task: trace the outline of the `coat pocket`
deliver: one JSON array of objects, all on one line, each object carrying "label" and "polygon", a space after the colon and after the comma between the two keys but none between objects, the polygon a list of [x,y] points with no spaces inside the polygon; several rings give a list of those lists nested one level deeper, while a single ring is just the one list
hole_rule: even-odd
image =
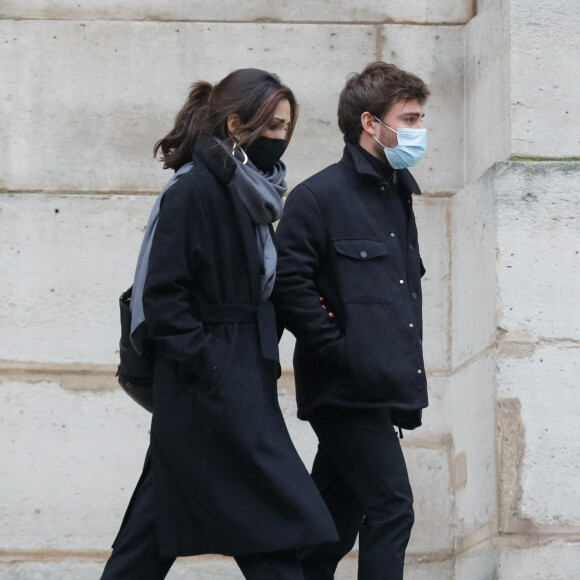
[{"label": "coat pocket", "polygon": [[385,242],[376,239],[354,238],[333,239],[337,260],[343,301],[345,304],[352,303],[370,303],[389,304],[393,302],[391,287],[392,282],[389,275],[390,264],[389,257],[389,250]]},{"label": "coat pocket", "polygon": [[180,374],[180,380],[192,387],[202,392],[207,393],[214,391],[219,385],[227,374],[229,368],[237,345],[238,329],[238,324],[231,324],[223,327],[228,329],[225,333],[214,334],[210,353],[203,371],[200,377],[196,378],[188,374],[182,366]]}]

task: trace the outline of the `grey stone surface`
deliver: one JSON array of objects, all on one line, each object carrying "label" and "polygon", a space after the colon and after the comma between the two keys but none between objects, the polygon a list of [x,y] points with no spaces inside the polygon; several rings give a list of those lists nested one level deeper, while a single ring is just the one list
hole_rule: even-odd
[{"label": "grey stone surface", "polygon": [[514,0],[510,2],[511,22],[512,148],[512,155],[556,158],[580,156],[580,125],[576,119],[579,113],[578,98],[578,79],[580,75],[580,45],[578,41],[578,30],[580,26],[580,4],[576,2],[562,3],[555,0],[539,0],[532,5],[524,0]]},{"label": "grey stone surface", "polygon": [[415,517],[415,521],[408,548],[409,557],[434,559],[441,553],[451,553],[453,544],[453,531],[448,523],[453,517],[453,495],[450,478],[449,450],[447,446],[450,438],[442,438],[442,441],[433,442],[433,448],[427,448],[426,443],[422,441],[422,446],[415,447],[411,441],[409,445],[405,445],[403,440],[405,457],[413,490]]},{"label": "grey stone surface", "polygon": [[375,0],[370,0],[356,6],[344,0],[327,1],[323,0],[295,0],[290,3],[271,3],[264,0],[253,1],[242,4],[226,0],[217,0],[210,3],[199,0],[175,0],[170,3],[160,0],[147,0],[137,3],[122,3],[117,0],[91,0],[81,3],[74,0],[62,0],[56,4],[47,0],[29,0],[24,4],[16,0],[4,0],[0,9],[0,17],[7,18],[126,20],[223,21],[238,22],[256,21],[325,22],[383,22],[387,21],[429,23],[464,23],[474,15],[474,3],[470,0],[439,0],[435,3],[429,0],[416,0],[412,3],[396,0],[386,3]]},{"label": "grey stone surface", "polygon": [[578,381],[580,370],[580,350],[577,345],[545,344],[534,347],[505,344],[500,350],[498,382],[498,399],[517,399],[521,406],[521,420],[525,430],[518,442],[520,451],[517,457],[521,462],[517,467],[518,479],[514,482],[518,489],[515,499],[513,518],[530,520],[535,526],[561,528],[562,532],[568,527],[580,528],[580,502],[574,501],[578,496],[578,481],[580,477],[580,467],[577,460],[580,429],[577,410],[580,404]]},{"label": "grey stone surface", "polygon": [[495,219],[495,203],[493,195],[494,173],[490,170],[455,196],[451,203],[451,243],[452,265],[451,269],[452,301],[451,327],[452,363],[454,367],[459,366],[491,346],[495,340],[496,328],[496,306]]},{"label": "grey stone surface", "polygon": [[[455,580],[495,580],[499,578],[498,571],[498,553],[496,546],[485,545],[460,554],[457,557],[455,565]],[[510,577],[505,576],[506,580]]]},{"label": "grey stone surface", "polygon": [[493,352],[488,352],[485,356],[481,356],[455,373],[452,378],[453,392],[452,411],[454,454],[465,454],[465,473],[455,491],[455,507],[456,511],[455,532],[462,543],[469,542],[470,537],[481,535],[495,520],[497,511],[496,500],[495,407],[495,363]]},{"label": "grey stone surface", "polygon": [[1,358],[5,360],[65,363],[116,363],[118,359],[119,322],[118,297],[132,282],[135,265],[145,225],[155,197],[149,196],[60,195],[28,194],[0,194],[0,261],[2,268],[0,323],[4,331],[0,336]]},{"label": "grey stone surface", "polygon": [[510,20],[509,2],[501,0],[478,0],[478,14],[465,28],[465,149],[464,153],[465,171],[465,179],[467,184],[476,179],[491,166],[494,162],[504,160],[511,155],[511,119]]},{"label": "grey stone surface", "polygon": [[0,496],[0,544],[3,551],[74,551],[107,550],[112,543],[141,470],[147,447],[150,416],[119,390],[99,393],[63,390],[57,383],[44,382],[33,384],[18,382],[1,382],[0,387],[0,436],[3,442],[1,449],[0,476],[3,492]]},{"label": "grey stone surface", "polygon": [[450,281],[451,259],[449,229],[450,225],[449,198],[432,198],[422,196],[414,199],[414,204],[418,227],[421,256],[427,271],[422,280],[423,302],[423,346],[427,373],[448,368],[450,355],[450,301],[451,285]]},{"label": "grey stone surface", "polygon": [[445,373],[431,373],[427,371],[428,385],[429,406],[423,410],[422,420],[423,424],[421,428],[417,431],[407,434],[405,438],[413,439],[417,435],[422,435],[427,434],[436,436],[452,434],[452,422],[453,408],[452,404],[453,396],[453,391],[451,383],[453,377],[449,376]]},{"label": "grey stone surface", "polygon": [[580,162],[529,162],[505,164],[499,167],[496,188],[498,220],[498,244],[497,269],[502,316],[499,324],[506,333],[504,340],[535,342],[541,339],[558,340],[580,340],[580,301],[576,299],[580,285],[580,187],[579,182]]},{"label": "grey stone surface", "polygon": [[499,577],[508,580],[571,580],[577,578],[580,567],[580,546],[578,542],[569,542],[556,540],[547,545],[525,549],[518,549],[502,552],[500,560]]}]

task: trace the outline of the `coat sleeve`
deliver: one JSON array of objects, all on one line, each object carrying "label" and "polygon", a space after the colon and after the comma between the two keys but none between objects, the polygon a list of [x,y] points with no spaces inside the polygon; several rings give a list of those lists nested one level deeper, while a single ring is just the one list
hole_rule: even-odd
[{"label": "coat sleeve", "polygon": [[204,331],[203,323],[195,317],[190,304],[191,289],[195,284],[195,242],[196,224],[201,218],[194,204],[194,196],[184,180],[180,180],[166,192],[160,211],[151,249],[143,297],[143,304],[148,333],[162,349],[166,357],[178,363],[183,380],[196,383],[211,383],[213,375],[219,376],[219,368],[225,359],[226,341]]},{"label": "coat sleeve", "polygon": [[341,368],[344,358],[344,339],[338,325],[329,318],[328,313],[322,306],[320,300],[321,294],[315,283],[316,274],[327,252],[324,226],[319,206],[312,192],[304,185],[299,185],[289,196],[284,208],[283,216],[276,231],[276,244],[278,252],[277,273],[273,297],[278,316],[288,330],[300,341],[304,344],[312,356],[329,366]]}]

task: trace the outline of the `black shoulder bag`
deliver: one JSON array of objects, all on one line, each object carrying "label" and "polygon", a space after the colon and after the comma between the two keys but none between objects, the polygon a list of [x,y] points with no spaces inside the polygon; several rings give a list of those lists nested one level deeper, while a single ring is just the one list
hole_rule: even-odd
[{"label": "black shoulder bag", "polygon": [[130,340],[131,326],[131,317],[130,304],[132,293],[132,286],[119,297],[121,336],[119,345],[120,361],[117,373],[119,384],[132,399],[149,412],[153,412],[153,368],[155,352],[155,344],[149,339],[145,339],[142,354],[137,353]]}]

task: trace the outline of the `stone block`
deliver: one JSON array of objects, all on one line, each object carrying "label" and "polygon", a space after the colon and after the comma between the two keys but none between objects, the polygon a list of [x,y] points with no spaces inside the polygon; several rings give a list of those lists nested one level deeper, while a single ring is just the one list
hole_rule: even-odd
[{"label": "stone block", "polygon": [[553,158],[578,157],[580,149],[580,125],[575,119],[578,114],[578,98],[580,70],[580,44],[576,41],[580,23],[580,5],[576,2],[561,3],[556,0],[539,0],[532,4],[523,0],[515,0],[510,3],[511,20],[512,154],[516,156]]},{"label": "stone block", "polygon": [[453,516],[453,496],[451,487],[449,453],[450,438],[434,438],[429,442],[428,438],[414,443],[406,438],[403,441],[403,448],[413,492],[414,500],[415,521],[407,552],[409,557],[420,555],[424,557],[432,558],[436,555],[451,553],[453,544],[453,530],[449,524]]},{"label": "stone block", "polygon": [[240,24],[229,23],[0,20],[0,75],[4,80],[0,88],[0,132],[4,137],[4,170],[0,176],[0,190],[90,191],[158,191],[170,177],[152,157],[152,145],[168,132],[192,82],[201,79],[216,82],[238,67],[256,67],[274,71],[295,91],[303,114],[285,160],[289,168],[288,182],[291,186],[339,158],[343,146],[336,122],[337,98],[349,72],[360,70],[376,57],[376,30],[374,26],[356,25]]},{"label": "stone block", "polygon": [[381,53],[382,59],[417,75],[424,80],[431,90],[431,96],[424,108],[425,114],[424,124],[428,132],[428,149],[424,159],[411,170],[423,191],[457,191],[464,185],[463,171],[464,127],[463,119],[464,109],[464,42],[463,27],[387,25],[383,27]]},{"label": "stone block", "polygon": [[510,425],[521,425],[506,442],[500,439],[504,449],[500,457],[501,476],[508,478],[500,488],[503,517],[507,529],[532,530],[536,528],[562,533],[570,532],[570,526],[580,526],[580,504],[569,499],[577,496],[577,484],[580,477],[577,442],[580,438],[580,425],[577,419],[580,402],[578,379],[580,372],[580,360],[578,344],[557,343],[537,345],[503,345],[499,352],[498,365],[498,402],[501,406],[504,401],[515,401],[516,405],[511,405],[512,414],[504,414],[500,426],[500,436],[508,438]]},{"label": "stone block", "polygon": [[0,460],[0,485],[3,491],[0,497],[0,550],[6,552],[22,550],[31,552],[108,550],[115,536],[132,492],[140,474],[149,440],[150,416],[119,390],[95,393],[63,390],[57,383],[28,384],[17,382],[0,382],[0,437],[3,442]]},{"label": "stone block", "polygon": [[507,550],[501,552],[498,580],[570,580],[578,577],[578,572],[580,568],[580,545],[576,542],[554,541],[548,545],[540,546],[535,546],[529,549]]},{"label": "stone block", "polygon": [[243,4],[234,3],[229,0],[219,0],[209,3],[198,0],[176,0],[169,4],[161,0],[149,0],[135,4],[121,3],[116,0],[92,0],[81,4],[72,0],[62,0],[57,4],[44,0],[30,0],[24,5],[16,0],[4,0],[0,12],[0,18],[15,18],[134,20],[218,21],[226,19],[233,22],[260,21],[321,22],[382,22],[386,21],[432,23],[463,23],[474,15],[474,4],[469,0],[440,0],[435,4],[427,0],[418,0],[412,3],[396,0],[386,4],[377,0],[368,0],[356,6],[344,0],[335,0],[331,3],[319,0],[295,0],[291,3],[273,3],[261,0]]},{"label": "stone block", "polygon": [[131,285],[144,229],[155,198],[151,196],[118,196],[90,195],[2,194],[0,198],[0,259],[3,283],[0,287],[0,298],[4,306],[0,311],[0,323],[4,331],[0,338],[0,351],[4,360],[62,363],[116,363],[118,359],[119,321],[118,296]]},{"label": "stone block", "polygon": [[452,431],[453,401],[452,377],[436,374],[430,374],[428,371],[428,386],[429,406],[423,410],[422,420],[423,426],[416,431],[405,433],[405,439],[411,439],[417,437],[447,435],[451,435]]},{"label": "stone block", "polygon": [[104,561],[87,561],[80,559],[57,558],[56,560],[40,561],[30,560],[18,561],[17,559],[9,561],[0,561],[0,577],[7,580],[93,580],[100,577],[104,566]]},{"label": "stone block", "polygon": [[423,302],[423,342],[425,361],[427,372],[440,371],[449,367],[450,348],[450,338],[449,333],[451,297],[450,276],[451,264],[449,226],[450,218],[449,210],[450,198],[445,198],[421,196],[414,199],[414,204],[419,234],[420,249],[423,262],[427,271],[422,280]]},{"label": "stone block", "polygon": [[541,339],[558,340],[580,340],[580,302],[576,298],[580,284],[580,162],[542,162],[512,163],[499,165],[495,187],[497,200],[497,240],[498,250],[497,271],[501,304],[501,327],[506,333],[502,340],[522,342],[534,342]]},{"label": "stone block", "polygon": [[455,580],[453,570],[453,563],[449,560],[440,561],[436,560],[432,561],[410,561],[406,560],[404,574],[405,580]]},{"label": "stone block", "polygon": [[466,185],[476,179],[495,162],[509,158],[511,150],[511,124],[510,117],[511,77],[509,48],[510,44],[510,20],[509,3],[495,0],[477,0],[477,16],[465,26],[465,50],[464,59],[465,81],[465,141],[464,156]]},{"label": "stone block", "polygon": [[494,580],[499,579],[498,572],[498,563],[499,557],[497,548],[492,545],[488,544],[468,551],[461,553],[456,556],[454,580]]},{"label": "stone block", "polygon": [[489,171],[476,181],[454,196],[451,205],[451,243],[452,263],[451,272],[453,301],[452,306],[451,338],[452,342],[452,367],[459,366],[486,349],[495,341],[496,327],[495,315],[496,307],[495,217],[495,206],[493,194],[494,180],[493,172]]},{"label": "stone block", "polygon": [[457,486],[455,490],[456,532],[462,543],[469,545],[473,536],[486,536],[491,523],[495,521],[497,512],[496,501],[495,407],[495,372],[496,368],[493,353],[488,353],[455,372],[452,378],[453,392],[452,412],[454,453],[456,460]]}]

